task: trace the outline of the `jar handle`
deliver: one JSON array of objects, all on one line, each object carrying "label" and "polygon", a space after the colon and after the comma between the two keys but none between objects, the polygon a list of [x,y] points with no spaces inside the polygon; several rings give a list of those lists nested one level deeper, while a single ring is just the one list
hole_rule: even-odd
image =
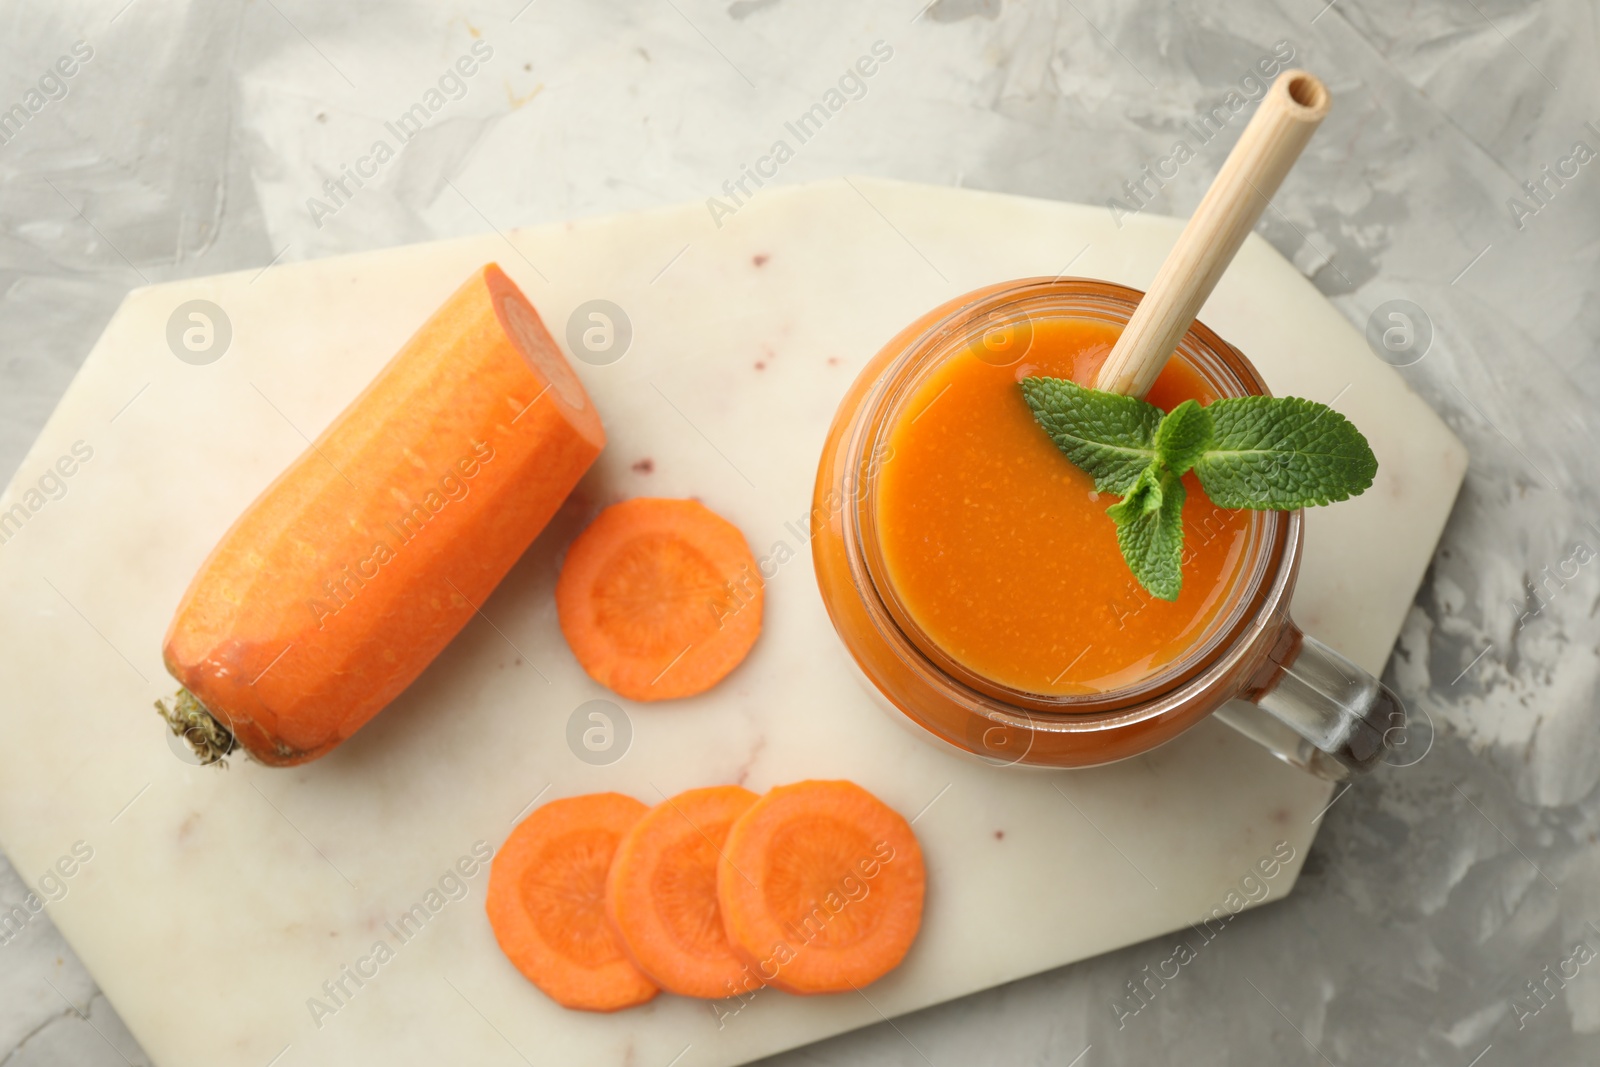
[{"label": "jar handle", "polygon": [[1238,701],[1232,702],[1215,712],[1220,719],[1269,748],[1282,759],[1327,779],[1339,780],[1371,770],[1392,746],[1391,739],[1405,737],[1406,711],[1400,699],[1380,681],[1331,647],[1304,633],[1290,621],[1260,672]]}]

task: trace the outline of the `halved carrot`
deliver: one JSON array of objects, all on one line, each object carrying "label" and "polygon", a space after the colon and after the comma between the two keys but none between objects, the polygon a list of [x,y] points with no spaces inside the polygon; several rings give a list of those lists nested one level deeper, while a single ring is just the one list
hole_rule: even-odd
[{"label": "halved carrot", "polygon": [[559,624],[577,660],[593,679],[625,697],[643,702],[700,694],[717,683],[742,661],[759,635],[763,605],[763,583],[750,549],[739,529],[693,499],[633,498],[607,508],[575,539],[568,551],[556,588]]},{"label": "halved carrot", "polygon": [[735,785],[687,790],[659,804],[635,824],[618,846],[607,883],[607,912],[631,960],[663,989],[683,995],[713,999],[754,991],[762,983],[749,979],[746,966],[729,945],[718,906],[717,871],[722,844],[733,821],[758,800],[757,794]]},{"label": "halved carrot", "polygon": [[301,456],[246,509],[205,560],[179,605],[164,642],[165,665],[204,710],[181,698],[178,725],[189,737],[212,736],[198,721],[208,714],[233,733],[213,748],[239,743],[264,764],[287,765],[315,758],[340,743],[402,691],[462,628],[555,512],[603,447],[605,436],[594,406],[526,297],[491,263],[470,277]]},{"label": "halved carrot", "polygon": [[607,917],[605,905],[606,877],[619,841],[649,809],[635,798],[615,793],[597,793],[552,801],[537,809],[515,828],[492,863],[486,903],[489,920],[501,949],[524,976],[559,1004],[571,1008],[608,1012],[649,1001],[659,990],[628,958]]},{"label": "halved carrot", "polygon": [[849,781],[811,781],[773,788],[734,823],[724,843],[718,871],[719,902],[729,942],[758,977],[774,987],[800,994],[839,992],[859,988],[879,978],[901,962],[920,928],[926,877],[921,849],[908,822],[868,791]]}]

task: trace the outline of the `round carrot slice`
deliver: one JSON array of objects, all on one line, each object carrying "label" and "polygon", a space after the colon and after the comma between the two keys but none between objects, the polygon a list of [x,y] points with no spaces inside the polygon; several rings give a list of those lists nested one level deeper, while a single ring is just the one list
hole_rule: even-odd
[{"label": "round carrot slice", "polygon": [[872,982],[900,964],[920,928],[926,880],[921,849],[908,822],[865,789],[849,781],[806,781],[772,789],[735,822],[725,840],[718,870],[719,902],[728,939],[757,977],[787,992],[805,994],[848,991]]},{"label": "round carrot slice", "polygon": [[729,945],[718,905],[717,870],[723,842],[733,822],[759,799],[757,795],[737,785],[687,790],[652,808],[621,840],[610,870],[606,898],[608,915],[626,951],[637,967],[665,990],[683,995],[715,999],[753,991],[761,986]]},{"label": "round carrot slice", "polygon": [[516,827],[492,863],[486,902],[490,922],[502,951],[531,982],[562,1006],[595,1011],[612,1011],[649,1001],[659,990],[627,957],[605,914],[605,883],[617,843],[649,809],[637,799],[615,793],[600,793],[555,800],[539,808]]},{"label": "round carrot slice", "polygon": [[743,660],[760,632],[764,589],[753,555],[739,529],[695,500],[634,498],[606,508],[569,548],[557,585],[556,596],[560,626],[577,660],[593,679],[629,700],[654,701],[693,695],[711,688]]}]

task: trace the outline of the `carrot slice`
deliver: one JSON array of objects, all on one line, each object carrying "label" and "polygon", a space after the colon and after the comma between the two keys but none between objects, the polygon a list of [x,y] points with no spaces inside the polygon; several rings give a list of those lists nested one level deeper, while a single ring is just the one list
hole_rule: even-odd
[{"label": "carrot slice", "polygon": [[555,590],[560,626],[577,660],[593,679],[625,697],[643,702],[695,695],[715,685],[742,661],[760,633],[764,586],[750,550],[740,530],[695,500],[634,498],[606,508],[570,546]]},{"label": "carrot slice", "polygon": [[492,263],[475,272],[418,330],[373,381],[239,517],[197,572],[175,614],[162,648],[169,673],[256,759],[275,766],[317,758],[343,741],[406,688],[470,619],[556,511],[604,446],[605,436],[594,405],[522,292]]},{"label": "carrot slice", "polygon": [[571,1008],[607,1012],[646,1002],[656,995],[658,989],[628,958],[605,913],[606,878],[618,842],[649,809],[635,798],[615,793],[597,793],[551,801],[536,810],[514,829],[492,864],[485,907],[500,948],[523,975],[559,1004]]},{"label": "carrot slice", "polygon": [[654,982],[672,993],[712,999],[750,992],[760,987],[728,942],[718,905],[717,870],[722,844],[732,823],[759,799],[743,787],[730,785],[689,790],[660,803],[638,821],[619,844],[609,875],[606,898],[608,915],[632,961]]},{"label": "carrot slice", "polygon": [[805,994],[848,991],[876,980],[902,962],[920,927],[926,880],[922,851],[907,821],[865,789],[849,781],[812,781],[774,788],[746,811],[728,832],[718,870],[718,894],[727,936],[734,949],[760,979],[787,992]]}]

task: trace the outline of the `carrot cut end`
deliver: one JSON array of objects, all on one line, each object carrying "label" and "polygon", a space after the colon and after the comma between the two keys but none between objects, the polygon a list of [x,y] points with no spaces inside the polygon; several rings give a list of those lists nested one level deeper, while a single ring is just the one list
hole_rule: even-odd
[{"label": "carrot cut end", "polygon": [[489,263],[483,269],[483,278],[501,329],[521,356],[547,386],[554,399],[576,416],[573,423],[593,437],[597,446],[604,446],[604,433],[587,392],[531,302],[497,264]]}]

